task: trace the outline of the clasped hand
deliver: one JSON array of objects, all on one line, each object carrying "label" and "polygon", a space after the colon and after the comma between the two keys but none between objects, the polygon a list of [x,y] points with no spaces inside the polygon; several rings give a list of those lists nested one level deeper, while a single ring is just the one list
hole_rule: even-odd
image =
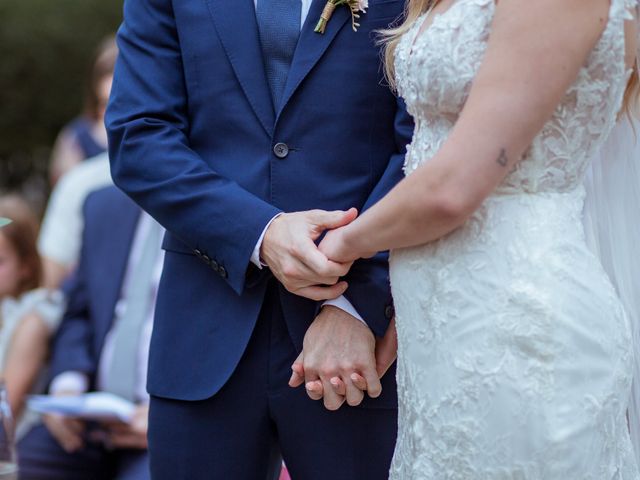
[{"label": "clasped hand", "polygon": [[342,295],[348,287],[347,283],[339,280],[350,270],[353,261],[338,262],[331,260],[316,246],[315,242],[325,231],[335,229],[351,223],[357,216],[357,209],[330,212],[316,210],[283,214],[275,219],[266,231],[260,251],[261,259],[270,269],[273,274],[289,292],[316,301],[335,299]]},{"label": "clasped hand", "polygon": [[[360,404],[366,391],[373,399],[381,394],[380,379],[394,361],[396,352],[395,329],[393,323],[384,338],[376,341],[370,329],[363,323],[342,310],[332,306],[325,305],[306,333],[302,352],[292,367],[293,371],[289,386],[296,388],[304,383],[309,397],[315,400],[323,400],[327,409],[336,410],[346,402],[352,406]],[[284,214],[276,218],[268,228],[261,247],[261,258],[275,276],[289,292],[317,301],[333,299],[343,294],[349,285],[339,278],[347,274],[354,260],[365,255],[351,251],[344,241],[343,230],[358,216],[355,208],[345,212],[341,211],[328,212],[317,210]],[[315,242],[326,230],[330,230],[318,248]]]},{"label": "clasped hand", "polygon": [[372,398],[377,398],[382,392],[380,380],[395,361],[397,353],[397,337],[394,318],[391,322],[383,338],[375,339],[370,329],[361,322],[335,307],[324,307],[305,335],[303,350],[292,366],[292,375],[288,384],[294,389],[304,384],[307,394],[312,400],[323,400],[325,407],[330,410],[338,410],[345,402],[351,406],[357,406],[363,401],[365,391]]}]

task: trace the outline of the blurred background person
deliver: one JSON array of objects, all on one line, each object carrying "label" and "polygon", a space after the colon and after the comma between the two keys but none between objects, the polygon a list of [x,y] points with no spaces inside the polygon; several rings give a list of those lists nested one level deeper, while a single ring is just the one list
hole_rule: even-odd
[{"label": "blurred background person", "polygon": [[[42,265],[40,275],[43,281],[24,285],[15,258],[18,248],[5,249],[7,241],[0,240],[0,373],[5,379],[11,405],[17,414],[19,439],[28,431],[38,427],[38,418],[23,407],[26,394],[43,392],[43,377],[51,380],[51,373],[46,371],[51,355],[49,344],[64,307],[61,296],[35,287],[39,283],[58,288],[78,262],[83,227],[82,206],[88,193],[111,182],[106,157],[98,155],[106,146],[102,118],[117,53],[111,34],[121,22],[122,1],[85,0],[81,2],[50,2],[46,0],[4,0],[0,5],[0,15],[6,28],[0,28],[0,106],[0,200],[9,192],[19,192],[21,207],[15,202],[0,214],[14,219],[14,225],[28,211],[32,233],[29,242],[17,241],[22,245],[31,245],[30,258],[37,258],[36,238],[44,255],[30,263]],[[132,426],[112,426],[113,443],[138,444],[147,440],[144,430],[145,415],[137,414],[141,421]],[[38,230],[37,220],[43,212],[53,183],[60,187],[55,189],[45,220],[45,227]],[[47,275],[49,258],[62,267],[54,276]],[[12,273],[5,275],[5,258],[12,258]],[[94,457],[93,472],[106,464]],[[104,471],[104,478],[115,478],[117,473]],[[77,478],[101,478],[86,473]],[[20,282],[20,288],[4,286]],[[106,292],[97,294],[103,299]],[[36,213],[35,217],[26,204]]]},{"label": "blurred background person", "polygon": [[82,218],[82,207],[88,194],[112,183],[106,147],[105,129],[103,124],[105,107],[108,100],[113,76],[114,65],[118,51],[112,35],[101,42],[91,73],[86,103],[87,114],[75,120],[62,131],[54,149],[51,171],[53,180],[57,180],[48,202],[38,242],[38,249],[42,258],[43,284],[46,288],[57,289],[76,265],[79,253],[83,225]]},{"label": "blurred background person", "polygon": [[104,115],[110,92],[113,78],[113,72],[117,55],[117,49],[114,37],[110,35],[100,43],[90,72],[86,89],[83,114],[62,129],[54,145],[50,165],[50,180],[52,185],[56,183],[63,174],[84,160],[94,157],[106,151],[107,144],[106,131],[104,125]]},{"label": "blurred background person", "polygon": [[13,222],[0,230],[0,371],[6,383],[11,407],[18,421],[17,428],[18,437],[22,436],[37,420],[37,416],[29,412],[24,412],[24,404],[26,396],[31,393],[43,393],[45,385],[45,372],[49,342],[59,323],[63,307],[62,295],[58,292],[50,292],[39,287],[41,278],[40,260],[36,248],[38,226],[36,218],[24,200],[17,196],[0,197],[0,217],[11,218]]},{"label": "blurred background person", "polygon": [[87,196],[92,192],[112,184],[108,156],[104,153],[82,162],[63,175],[59,182],[55,186],[49,199],[38,239],[38,249],[42,259],[43,279],[43,285],[50,289],[58,289],[76,265],[80,251],[83,226],[83,218],[82,209]]},{"label": "blurred background person", "polygon": [[33,428],[18,445],[21,479],[97,480],[114,478],[132,480],[149,478],[147,446],[148,395],[146,391],[146,374],[156,295],[162,269],[163,253],[161,249],[163,229],[114,186],[89,194],[84,207],[84,230],[78,267],[65,285],[68,305],[53,347],[50,394],[55,395],[78,395],[90,391],[103,391],[115,394],[136,404],[137,408],[131,423],[90,423],[57,415],[45,415],[43,424]]}]

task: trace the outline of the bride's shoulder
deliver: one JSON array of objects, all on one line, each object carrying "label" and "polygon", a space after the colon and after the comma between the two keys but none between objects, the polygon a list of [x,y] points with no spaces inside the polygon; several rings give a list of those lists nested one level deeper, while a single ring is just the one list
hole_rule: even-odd
[{"label": "bride's shoulder", "polygon": [[[551,38],[559,39],[552,33],[562,31],[560,38],[574,39],[595,44],[606,28],[610,14],[615,5],[623,5],[627,2],[636,0],[495,0],[494,25],[513,29],[514,35],[519,36],[519,31],[524,35],[536,35],[541,42],[549,42]],[[548,45],[551,50],[555,45]],[[551,37],[545,36],[551,33]]]}]

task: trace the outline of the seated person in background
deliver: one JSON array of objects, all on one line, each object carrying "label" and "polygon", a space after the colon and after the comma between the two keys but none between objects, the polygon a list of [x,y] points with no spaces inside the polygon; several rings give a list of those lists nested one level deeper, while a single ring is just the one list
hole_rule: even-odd
[{"label": "seated person in background", "polygon": [[114,186],[89,194],[84,209],[84,230],[78,267],[65,286],[68,305],[53,348],[51,395],[80,394],[91,390],[113,393],[139,404],[132,424],[92,424],[51,414],[44,417],[45,426],[36,426],[18,445],[21,479],[97,480],[114,478],[123,479],[149,479],[146,436],[147,432],[148,396],[145,389],[148,352],[152,328],[156,294],[162,268],[163,254],[161,247],[163,229]]},{"label": "seated person in background", "polygon": [[87,196],[91,192],[105,187],[112,184],[108,155],[103,153],[76,166],[62,177],[55,187],[49,200],[38,240],[38,249],[42,259],[43,277],[43,284],[46,288],[55,289],[60,288],[63,281],[70,273],[77,263],[79,254],[83,227],[82,209]]},{"label": "seated person in background", "polygon": [[[57,328],[63,309],[62,293],[38,289],[41,273],[40,260],[36,249],[37,221],[27,204],[17,196],[0,197],[0,217],[12,218],[12,223],[0,229],[0,372],[6,383],[11,407],[18,421],[17,428],[18,438],[37,421],[37,416],[29,412],[23,413],[24,399],[29,393],[42,393],[44,389],[44,376],[50,338]],[[14,341],[17,337],[21,338],[18,342]]]},{"label": "seated person in background", "polygon": [[110,36],[103,40],[98,47],[89,77],[84,104],[84,113],[61,130],[54,146],[50,163],[50,176],[51,184],[55,185],[62,175],[81,162],[86,159],[94,157],[106,151],[107,141],[104,123],[104,114],[110,92],[114,68],[118,52],[114,37]]}]

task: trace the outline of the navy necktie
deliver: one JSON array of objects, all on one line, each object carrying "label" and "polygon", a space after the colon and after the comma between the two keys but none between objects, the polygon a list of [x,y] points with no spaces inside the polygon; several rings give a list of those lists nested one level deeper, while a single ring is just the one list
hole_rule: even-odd
[{"label": "navy necktie", "polygon": [[279,107],[293,57],[300,33],[301,11],[301,0],[257,0],[256,13],[267,79],[270,87],[275,108]]}]

